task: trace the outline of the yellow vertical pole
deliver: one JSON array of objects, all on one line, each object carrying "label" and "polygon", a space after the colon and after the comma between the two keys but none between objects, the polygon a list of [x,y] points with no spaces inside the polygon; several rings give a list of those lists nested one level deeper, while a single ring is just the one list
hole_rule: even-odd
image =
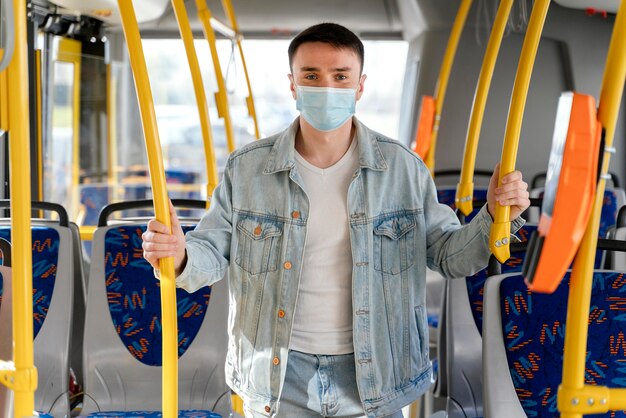
[{"label": "yellow vertical pole", "polygon": [[[254,102],[250,80],[248,71],[243,51],[241,39],[242,39],[239,30],[234,9],[230,0],[221,0],[226,13],[231,23],[232,29],[236,32],[237,36],[236,40],[239,51],[246,80],[249,95],[246,99],[249,114],[252,118],[254,122],[255,132],[255,136],[258,140],[260,138],[260,134]],[[470,0],[462,0],[465,1],[472,1]]]},{"label": "yellow vertical pole", "polygon": [[11,232],[12,236],[13,312],[14,374],[9,378],[12,382],[8,386],[14,390],[15,407],[14,411],[15,417],[31,417],[34,413],[34,392],[37,386],[37,371],[34,364],[33,337],[31,229],[30,223],[31,205],[30,149],[28,83],[26,16],[26,2],[22,0],[13,0],[15,25],[15,48],[14,55],[7,71],[8,96],[11,104],[8,114],[9,119],[10,145]]},{"label": "yellow vertical pole", "polygon": [[212,15],[207,5],[206,0],[196,0],[196,5],[198,12],[198,16],[202,25],[204,34],[209,44],[213,64],[218,87],[218,92],[215,94],[215,98],[218,112],[218,116],[224,119],[224,123],[228,149],[232,151],[235,149],[236,145],[228,101],[228,94],[223,75],[217,50],[215,33],[211,24]]},{"label": "yellow vertical pole", "polygon": [[473,176],[477,151],[484,114],[492,78],[507,23],[514,0],[503,0],[499,5],[495,20],[488,43],[480,73],[474,100],[472,107],[469,126],[466,139],[460,182],[457,187],[455,202],[456,207],[467,216],[473,211]]},{"label": "yellow vertical pole", "polygon": [[[533,68],[543,28],[551,0],[536,0],[534,4],[519,60],[508,116],[502,153],[498,185],[501,186],[501,180],[504,175],[515,170],[516,159],[525,106]],[[509,240],[510,232],[510,207],[496,204],[495,218],[491,228],[489,244],[491,251],[498,260],[503,264],[510,256]]]},{"label": "yellow vertical pole", "polygon": [[435,157],[438,134],[441,116],[452,66],[455,58],[457,49],[460,39],[470,8],[472,4],[472,0],[462,0],[457,13],[448,42],[441,67],[436,88],[434,97],[435,101],[435,109],[434,124],[431,138],[431,145],[425,159],[425,163],[432,173],[434,173],[435,165]]},{"label": "yellow vertical pole", "polygon": [[[36,74],[35,78],[36,100],[37,138],[37,157],[38,165],[37,170],[38,182],[37,199],[41,201],[43,198],[43,138],[42,121],[43,121],[42,106],[42,51],[38,49],[35,52],[35,68]],[[41,217],[43,217],[43,211],[39,211]]]},{"label": "yellow vertical pole", "polygon": [[116,108],[116,90],[117,86],[113,71],[112,63],[106,64],[106,98],[107,120],[107,181],[109,186],[113,188],[113,201],[117,200],[117,194],[116,192],[118,183],[117,176],[117,131]]},{"label": "yellow vertical pole", "polygon": [[72,157],[72,178],[71,201],[71,208],[70,215],[71,219],[76,219],[78,213],[79,201],[79,197],[78,190],[80,182],[80,108],[81,76],[81,62],[82,44],[78,41],[66,38],[61,38],[59,42],[59,48],[57,61],[69,63],[73,65],[73,83],[72,106],[72,128],[73,134]]},{"label": "yellow vertical pole", "polygon": [[[139,103],[141,119],[145,137],[154,202],[154,207],[157,220],[171,228],[171,223],[164,170],[153,99],[138,26],[132,0],[118,0],[123,29],[126,40]],[[175,277],[173,257],[159,259],[161,277],[160,285],[163,335],[162,400],[163,418],[176,418],[178,410],[178,366],[177,321]]]},{"label": "yellow vertical pole", "polygon": [[[616,125],[626,77],[626,0],[622,0],[616,19],[608,53],[600,97],[598,118],[605,132],[605,147],[601,170],[602,175],[598,185],[590,219],[574,263],[571,279],[566,325],[563,367],[563,379],[559,388],[558,405],[562,418],[582,418],[580,406],[591,407],[595,402],[589,404],[587,397],[583,397],[586,353],[587,347],[589,311],[600,218],[606,183],[604,176],[607,175],[610,162],[611,152],[614,138]],[[614,392],[621,395],[623,400],[626,393],[622,390]],[[605,396],[605,405],[610,404]],[[611,404],[618,404],[612,399]]]},{"label": "yellow vertical pole", "polygon": [[191,29],[187,12],[184,4],[184,0],[172,0],[173,9],[178,23],[179,29],[185,48],[193,83],[198,110],[205,154],[205,164],[207,172],[207,207],[210,203],[210,198],[218,182],[218,173],[208,108],[202,76],[194,44],[193,34]]}]

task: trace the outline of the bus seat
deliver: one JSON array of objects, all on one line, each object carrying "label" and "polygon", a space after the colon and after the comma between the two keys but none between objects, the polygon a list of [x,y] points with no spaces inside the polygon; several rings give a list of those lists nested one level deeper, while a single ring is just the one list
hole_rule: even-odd
[{"label": "bus seat", "polygon": [[[70,416],[69,384],[70,342],[73,317],[74,278],[73,265],[72,238],[69,228],[56,224],[32,225],[33,316],[34,358],[38,373],[38,384],[35,396],[35,409],[56,416]],[[7,294],[4,294],[3,303],[0,307],[0,334],[5,334],[6,330],[1,330],[11,323],[12,314],[10,305],[7,301]],[[10,242],[10,224],[0,220],[0,237]],[[12,337],[0,340],[0,351],[3,355],[11,350]],[[11,402],[7,407],[12,409]]]},{"label": "bus seat", "polygon": [[[557,390],[562,377],[562,361],[567,304],[570,276],[569,272],[553,294],[533,293],[529,291],[521,274],[510,274],[494,276],[487,281],[485,293],[485,314],[483,334],[483,357],[485,417],[490,418],[502,417],[513,418],[551,418],[559,415],[557,408]],[[623,363],[626,359],[623,321],[619,304],[626,289],[626,275],[621,272],[596,270],[594,274],[590,309],[585,384],[625,387]],[[621,416],[611,412],[592,416],[599,418]]]},{"label": "bus seat", "polygon": [[[608,238],[622,241],[626,241],[626,206],[622,206],[618,214],[616,226],[609,234]],[[607,252],[606,254],[608,261],[606,265],[609,269],[620,271],[626,271],[626,253],[620,252]]]},{"label": "bus seat", "polygon": [[[89,283],[83,354],[85,380],[84,397],[82,413],[88,416],[104,416],[88,414],[109,411],[124,411],[124,416],[131,416],[130,411],[161,411],[161,334],[159,281],[155,279],[152,268],[143,258],[141,234],[146,230],[145,224],[124,223],[99,227],[93,237],[93,253]],[[208,410],[227,416],[231,413],[230,391],[225,382],[225,362],[227,345],[228,281],[224,279],[214,285],[190,294],[181,289],[177,290],[179,345],[179,405],[182,410]],[[185,225],[184,230],[193,229],[191,225]]]},{"label": "bus seat", "polygon": [[[452,280],[448,283],[447,304],[447,338],[445,359],[447,363],[448,412],[451,417],[483,417],[482,390],[482,348],[483,302],[484,286],[488,276],[487,268],[473,275],[464,279]],[[525,253],[513,253],[511,257],[500,269],[504,272],[521,272]],[[527,242],[537,225],[526,224],[516,234],[521,242]]]},{"label": "bus seat", "polygon": [[[456,194],[456,186],[443,186],[441,187],[437,187],[437,195],[439,203],[444,204],[450,207],[454,210],[456,210],[455,200]],[[474,201],[486,202],[487,198],[487,188],[479,188],[477,187],[474,191]],[[479,206],[474,208],[473,212],[465,218],[465,222],[469,222],[479,211],[482,208]]]},{"label": "bus seat", "polygon": [[[609,229],[615,225],[619,209],[626,204],[626,193],[623,188],[613,187],[606,187],[605,192],[600,221],[599,237],[606,237]],[[531,197],[543,197],[543,187],[534,189],[530,193]],[[534,222],[538,221],[538,209],[531,209],[533,210],[530,221]]]}]

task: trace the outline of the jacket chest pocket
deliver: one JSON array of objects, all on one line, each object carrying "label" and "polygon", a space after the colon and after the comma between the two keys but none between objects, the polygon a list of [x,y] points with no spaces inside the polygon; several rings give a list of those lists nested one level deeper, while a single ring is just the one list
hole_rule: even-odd
[{"label": "jacket chest pocket", "polygon": [[373,243],[374,247],[374,266],[375,270],[394,275],[402,272],[412,267],[415,261],[415,243],[416,225],[415,216],[403,214],[386,217],[374,223],[374,230],[373,228],[374,239]]},{"label": "jacket chest pocket", "polygon": [[252,275],[256,275],[275,271],[277,270],[283,230],[281,223],[251,218],[246,218],[241,220],[237,224],[237,230],[238,240],[235,261],[242,269]]}]

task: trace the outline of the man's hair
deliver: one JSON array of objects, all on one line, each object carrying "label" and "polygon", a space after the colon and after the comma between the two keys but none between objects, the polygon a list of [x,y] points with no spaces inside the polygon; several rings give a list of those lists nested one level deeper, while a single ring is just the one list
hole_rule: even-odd
[{"label": "man's hair", "polygon": [[305,43],[316,42],[320,42],[328,44],[338,49],[351,49],[356,54],[360,61],[361,67],[361,72],[363,71],[364,57],[364,46],[360,39],[351,31],[343,26],[333,23],[322,23],[310,27],[299,33],[291,42],[288,49],[289,63],[291,71],[293,59],[298,48]]}]

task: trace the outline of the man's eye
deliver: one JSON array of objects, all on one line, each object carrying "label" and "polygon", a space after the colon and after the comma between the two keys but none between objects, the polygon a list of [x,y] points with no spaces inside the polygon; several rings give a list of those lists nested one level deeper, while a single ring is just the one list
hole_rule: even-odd
[{"label": "man's eye", "polygon": [[336,78],[339,80],[346,80],[348,77],[346,75],[340,74],[339,76],[338,74]]},{"label": "man's eye", "polygon": [[313,74],[309,74],[305,76],[305,79],[309,80],[313,80],[317,77]]}]

